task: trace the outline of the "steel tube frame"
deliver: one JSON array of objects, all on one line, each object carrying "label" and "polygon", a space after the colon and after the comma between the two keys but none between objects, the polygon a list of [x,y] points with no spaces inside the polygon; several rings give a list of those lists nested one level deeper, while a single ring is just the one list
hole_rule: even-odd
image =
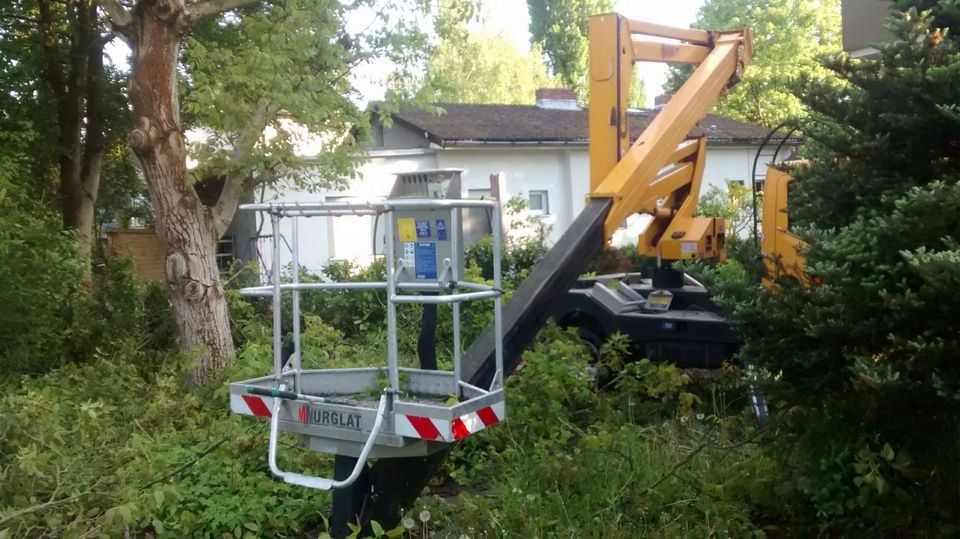
[{"label": "steel tube frame", "polygon": [[296,203],[267,203],[243,204],[239,206],[240,210],[265,212],[285,217],[299,216],[303,217],[326,216],[374,215],[398,209],[459,208],[488,208],[492,209],[499,206],[499,201],[488,199],[379,199],[378,200]]},{"label": "steel tube frame", "polygon": [[[464,388],[487,393],[503,387],[504,370],[503,361],[502,248],[500,203],[495,200],[421,199],[391,199],[369,202],[258,204],[245,204],[239,209],[269,213],[272,231],[273,253],[270,285],[240,289],[243,296],[273,296],[273,348],[274,378],[278,387],[288,387],[282,377],[292,376],[295,393],[302,394],[302,358],[300,292],[331,290],[387,290],[387,365],[392,390],[400,390],[399,348],[397,330],[397,305],[414,303],[427,304],[450,304],[453,310],[453,368],[452,391],[458,398],[464,396]],[[450,209],[450,224],[458,230],[462,223],[463,207],[474,208],[492,208],[492,218],[494,286],[463,281],[458,265],[447,263],[450,279],[461,292],[445,293],[450,282],[398,282],[403,260],[393,259],[397,209]],[[389,233],[386,238],[386,281],[334,283],[300,283],[300,218],[324,215],[379,215],[386,214]],[[463,380],[463,356],[460,302],[493,299],[496,355],[496,371],[489,389],[481,389]],[[285,366],[282,361],[283,347],[282,294],[290,291],[293,302],[293,355]],[[282,282],[281,244],[283,240],[280,230],[280,218],[291,218],[291,266],[294,273],[288,283]],[[451,249],[455,253],[461,249],[460,236],[454,233],[451,237]],[[399,291],[438,291],[438,295],[409,295]]]},{"label": "steel tube frame", "polygon": [[[342,283],[325,282],[321,283],[288,283],[280,285],[281,291],[339,290],[374,289],[387,289],[387,282],[348,282]],[[396,290],[409,290],[432,291],[444,289],[437,283],[396,283]],[[270,286],[247,287],[240,290],[241,295],[251,297],[261,297],[272,296],[275,287]],[[456,281],[456,287],[474,291],[488,291],[495,290],[495,287],[483,284],[463,281]]]},{"label": "steel tube frame", "polygon": [[[454,377],[454,396],[459,399],[462,394],[460,383],[462,377],[461,358],[460,304],[457,302],[452,305],[453,327],[453,355]],[[451,210],[451,222],[454,232],[451,236],[451,252],[456,254],[459,250],[459,245],[460,235],[456,232],[460,230],[460,208],[455,208]],[[452,280],[457,283],[460,278],[457,264],[452,264]]]},{"label": "steel tube frame", "polygon": [[292,283],[294,287],[292,294],[292,314],[294,354],[292,366],[294,371],[295,383],[295,390],[298,394],[302,391],[301,382],[301,332],[300,325],[301,321],[300,304],[300,290],[296,287],[299,283],[299,256],[298,217],[293,217],[291,223],[292,261]]},{"label": "steel tube frame", "polygon": [[273,289],[273,349],[274,375],[279,385],[282,372],[281,358],[282,352],[282,321],[281,310],[282,306],[281,302],[280,253],[280,243],[279,216],[275,215],[271,215],[271,222],[273,241],[272,268],[271,274]]},{"label": "steel tube frame", "polygon": [[[342,480],[338,480],[290,472],[281,470],[277,464],[280,406],[283,399],[275,398],[270,421],[270,431],[268,443],[268,465],[272,474],[287,483],[320,490],[340,489],[349,487],[358,479],[365,465],[374,444],[375,440],[381,429],[387,412],[388,401],[392,399],[392,395],[386,392],[381,395],[374,424],[350,475]],[[286,386],[281,384],[279,388],[282,392]]]},{"label": "steel tube frame", "polygon": [[504,368],[503,347],[503,307],[502,302],[501,247],[501,216],[499,204],[494,209],[492,223],[493,248],[494,254],[493,261],[494,287],[497,294],[494,300],[495,321],[495,333],[496,343],[495,350],[497,370],[490,387],[491,391],[503,387]]},{"label": "steel tube frame", "polygon": [[425,304],[455,304],[466,301],[495,298],[500,297],[500,292],[495,290],[463,293],[437,296],[401,295],[393,295],[389,297],[391,301],[398,304],[410,304],[414,303]]},{"label": "steel tube frame", "polygon": [[386,235],[385,255],[386,259],[387,308],[388,366],[391,385],[394,389],[399,390],[398,352],[396,318],[396,303],[390,300],[396,293],[395,269],[393,229],[391,224]]}]

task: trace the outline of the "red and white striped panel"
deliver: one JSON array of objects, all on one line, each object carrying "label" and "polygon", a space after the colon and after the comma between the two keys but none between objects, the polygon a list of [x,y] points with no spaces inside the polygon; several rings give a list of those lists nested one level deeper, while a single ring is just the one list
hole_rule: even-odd
[{"label": "red and white striped panel", "polygon": [[272,416],[273,398],[253,395],[243,395],[230,393],[230,399],[231,411],[234,413],[269,418]]},{"label": "red and white striped panel", "polygon": [[485,428],[501,422],[505,417],[505,406],[503,401],[461,416],[450,421],[420,416],[397,414],[395,428],[398,435],[434,441],[441,441],[450,442],[462,439]]}]

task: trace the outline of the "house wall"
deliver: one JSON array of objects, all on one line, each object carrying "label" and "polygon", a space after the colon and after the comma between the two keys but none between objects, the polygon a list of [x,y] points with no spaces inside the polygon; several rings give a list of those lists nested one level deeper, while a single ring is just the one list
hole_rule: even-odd
[{"label": "house wall", "polygon": [[429,142],[426,135],[423,131],[414,129],[397,121],[391,128],[384,128],[383,124],[379,122],[374,122],[372,128],[374,131],[372,145],[372,150],[394,150],[420,148],[429,148]]},{"label": "house wall", "polygon": [[163,242],[156,234],[153,229],[115,229],[106,232],[109,251],[113,253],[130,258],[138,275],[145,280],[152,281],[166,281],[165,270],[166,248]]},{"label": "house wall", "polygon": [[[364,265],[372,259],[374,219],[367,216],[346,217],[322,217],[302,218],[298,220],[299,259],[301,266],[317,274],[330,260],[354,260]],[[438,168],[435,151],[424,149],[413,151],[408,150],[381,152],[373,152],[368,162],[361,166],[358,176],[346,190],[311,192],[286,189],[281,192],[266,192],[264,201],[303,202],[333,201],[343,198],[373,198],[386,196],[392,187],[395,173]],[[280,224],[280,233],[284,240],[281,246],[281,265],[287,265],[291,262],[292,219],[281,219]],[[259,255],[267,271],[272,263],[270,239],[258,242]],[[262,234],[271,235],[271,227],[268,219],[262,227]],[[377,226],[381,236],[384,224],[380,221]],[[264,219],[263,214],[257,214],[258,224]]]},{"label": "house wall", "polygon": [[[373,151],[369,161],[361,167],[357,178],[346,191],[313,193],[286,191],[281,196],[274,194],[278,200],[303,202],[351,197],[366,198],[388,196],[396,173],[435,168],[462,168],[462,193],[466,197],[471,189],[490,189],[490,174],[502,172],[504,177],[502,188],[506,199],[513,197],[527,198],[531,189],[548,191],[549,215],[534,217],[551,228],[548,238],[551,243],[557,241],[583,208],[589,188],[589,161],[587,147],[571,146],[529,148],[505,146],[480,146],[429,150]],[[339,260],[352,259],[364,264],[371,260],[373,251],[374,221],[371,217],[303,218],[299,227],[301,242],[300,263],[312,271],[318,271],[331,259]],[[702,193],[706,193],[710,186],[725,188],[728,180],[742,181],[747,185],[757,146],[713,146],[708,148]],[[632,243],[643,224],[643,218],[636,217],[628,220],[628,229],[617,234],[615,244]],[[757,179],[762,179],[772,148],[761,158]],[[288,242],[291,234],[289,220],[283,220],[281,230]],[[289,263],[289,253],[284,245],[283,261]],[[378,225],[378,236],[382,238],[384,223]],[[269,262],[269,255],[262,247],[261,254]],[[269,234],[269,225],[262,230]]]},{"label": "house wall", "polygon": [[842,0],[841,5],[843,46],[845,50],[855,57],[865,56],[875,52],[873,45],[889,41],[894,38],[884,26],[894,6],[889,0]]},{"label": "house wall", "polygon": [[548,192],[548,214],[535,218],[551,231],[549,241],[556,241],[572,220],[573,212],[569,195],[570,173],[565,151],[554,149],[515,149],[510,147],[489,149],[481,147],[468,149],[450,149],[437,154],[438,166],[442,168],[463,168],[462,183],[464,197],[473,189],[490,189],[490,174],[504,172],[503,195],[504,202],[514,197],[528,198],[530,190],[543,190]]}]

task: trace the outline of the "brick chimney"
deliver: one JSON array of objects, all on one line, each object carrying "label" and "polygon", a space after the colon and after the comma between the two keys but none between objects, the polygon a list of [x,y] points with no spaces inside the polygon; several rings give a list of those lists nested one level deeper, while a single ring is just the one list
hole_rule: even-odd
[{"label": "brick chimney", "polygon": [[664,108],[671,98],[673,94],[662,94],[655,97],[654,102],[654,108],[658,110]]},{"label": "brick chimney", "polygon": [[579,110],[575,93],[572,89],[562,88],[541,88],[536,91],[536,103],[537,107],[547,109],[572,110]]}]

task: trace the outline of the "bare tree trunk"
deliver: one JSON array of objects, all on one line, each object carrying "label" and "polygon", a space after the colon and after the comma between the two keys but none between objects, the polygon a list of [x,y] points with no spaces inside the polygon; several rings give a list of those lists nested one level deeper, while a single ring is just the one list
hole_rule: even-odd
[{"label": "bare tree trunk", "polygon": [[[88,45],[88,58],[86,66],[86,131],[79,174],[75,181],[76,188],[72,192],[73,199],[68,201],[74,209],[75,220],[71,225],[76,230],[79,251],[85,260],[90,260],[92,245],[96,241],[94,220],[96,204],[105,152],[103,106],[105,82],[103,51],[106,40],[95,33],[94,38]],[[91,20],[95,19],[95,14],[91,12]]]},{"label": "bare tree trunk", "polygon": [[142,165],[155,214],[156,231],[167,247],[166,272],[183,349],[200,353],[191,381],[202,385],[219,369],[226,365],[234,354],[227,305],[216,262],[216,247],[219,239],[218,210],[203,205],[187,178],[185,140],[180,124],[177,90],[177,54],[181,36],[188,24],[183,0],[141,0],[134,11],[132,29],[134,65],[130,96],[136,126],[129,135],[129,143]]}]

